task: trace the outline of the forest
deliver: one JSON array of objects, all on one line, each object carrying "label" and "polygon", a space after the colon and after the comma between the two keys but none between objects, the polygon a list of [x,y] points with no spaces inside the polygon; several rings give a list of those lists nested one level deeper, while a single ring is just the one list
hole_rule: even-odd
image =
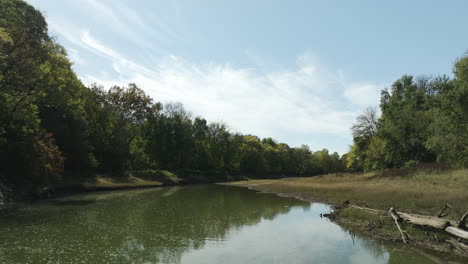
[{"label": "forest", "polygon": [[80,177],[92,177],[97,173],[120,177],[129,171],[174,170],[212,172],[219,176],[218,181],[234,179],[240,175],[247,175],[254,178],[270,176],[293,175],[312,175],[342,171],[345,163],[337,153],[329,153],[326,149],[312,152],[306,145],[295,148],[268,138],[261,139],[253,135],[245,135],[232,131],[223,123],[210,122],[199,116],[194,116],[179,103],[162,104],[149,96],[134,83],[125,87],[113,86],[108,90],[96,83],[86,87],[77,77],[72,68],[65,49],[49,36],[46,20],[40,12],[22,0],[9,0],[0,2],[0,161],[0,179],[10,185],[30,188],[59,182],[64,175]]},{"label": "forest", "polygon": [[132,83],[125,87],[115,86],[107,89],[98,84],[84,85],[74,72],[66,50],[49,35],[47,23],[40,11],[22,0],[2,0],[0,7],[0,181],[15,187],[28,188],[60,182],[63,177],[93,177],[98,174],[120,177],[130,171],[171,170],[219,174],[217,181],[235,180],[244,177],[254,178],[316,175],[346,171],[364,171],[413,166],[419,163],[434,163],[464,168],[468,163],[468,56],[457,59],[454,65],[454,77],[415,78],[406,74],[381,93],[380,110],[369,108],[358,117],[352,131],[354,142],[349,152],[341,156],[326,149],[313,151],[307,145],[292,147],[273,139],[241,134],[218,122],[210,122],[199,116],[194,116],[179,103],[162,103],[147,95],[143,89]]}]

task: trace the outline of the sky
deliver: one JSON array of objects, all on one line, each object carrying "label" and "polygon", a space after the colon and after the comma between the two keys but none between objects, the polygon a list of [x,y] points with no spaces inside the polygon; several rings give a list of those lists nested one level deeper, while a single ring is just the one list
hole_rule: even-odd
[{"label": "sky", "polygon": [[73,68],[84,84],[98,83],[106,87],[135,83],[156,101],[166,103],[181,102],[194,116],[202,116],[209,121],[226,123],[231,131],[273,138],[294,147],[306,144],[314,151],[326,148],[331,152],[346,153],[352,143],[350,128],[358,115],[367,107],[378,107],[380,91],[405,74],[424,76],[452,75],[453,62],[468,50],[468,1],[395,0],[391,1],[359,0],[353,1],[317,0],[291,1],[269,0],[185,0],[132,0],[29,0],[28,2],[44,13],[48,24],[50,34],[67,49]]}]

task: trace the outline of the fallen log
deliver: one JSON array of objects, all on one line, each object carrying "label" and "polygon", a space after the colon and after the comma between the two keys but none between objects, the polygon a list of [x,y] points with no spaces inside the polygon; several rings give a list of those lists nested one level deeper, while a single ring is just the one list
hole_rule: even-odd
[{"label": "fallen log", "polygon": [[466,231],[457,227],[451,226],[449,226],[444,229],[444,230],[449,233],[453,235],[463,239],[468,240],[468,231]]},{"label": "fallen log", "polygon": [[399,212],[398,213],[403,220],[412,224],[417,225],[432,227],[438,229],[445,229],[447,226],[456,224],[455,221],[451,221],[446,219],[430,216],[426,216]]},{"label": "fallen log", "polygon": [[388,212],[381,210],[379,210],[353,205],[349,205],[353,208],[367,211],[375,213],[387,214],[393,218],[402,236],[403,240],[406,244],[404,233],[405,233],[401,228],[399,222],[402,221],[410,223],[414,225],[423,226],[446,231],[448,233],[456,237],[463,239],[468,240],[468,230],[464,230],[467,228],[468,212],[467,212],[461,217],[460,221],[455,221],[442,218],[434,216],[429,216],[414,214],[399,212],[395,211],[392,207]]},{"label": "fallen log", "polygon": [[468,231],[464,230],[459,227],[461,222],[457,223],[457,222],[435,217],[418,215],[403,213],[399,212],[398,215],[405,221],[415,225],[426,226],[437,229],[444,230],[450,234],[463,239],[468,239]]}]

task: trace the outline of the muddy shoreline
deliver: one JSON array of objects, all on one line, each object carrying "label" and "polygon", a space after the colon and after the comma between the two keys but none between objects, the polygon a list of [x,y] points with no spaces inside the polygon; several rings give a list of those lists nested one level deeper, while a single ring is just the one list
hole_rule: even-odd
[{"label": "muddy shoreline", "polygon": [[390,241],[401,244],[401,246],[410,246],[418,248],[433,250],[443,254],[449,254],[450,257],[462,258],[464,260],[468,260],[468,253],[455,248],[445,241],[437,241],[437,238],[432,238],[428,236],[428,238],[424,240],[411,240],[409,245],[405,245],[400,237],[391,235],[382,231],[377,228],[372,228],[357,220],[341,216],[340,215],[340,208],[341,204],[322,199],[316,197],[312,198],[296,194],[281,192],[277,192],[266,189],[262,189],[253,184],[252,185],[246,184],[241,184],[219,183],[222,185],[235,186],[245,188],[263,193],[268,193],[277,195],[283,197],[289,197],[313,203],[324,203],[329,205],[334,209],[326,216],[333,215],[328,219],[340,225],[357,231],[373,238],[381,240]]}]

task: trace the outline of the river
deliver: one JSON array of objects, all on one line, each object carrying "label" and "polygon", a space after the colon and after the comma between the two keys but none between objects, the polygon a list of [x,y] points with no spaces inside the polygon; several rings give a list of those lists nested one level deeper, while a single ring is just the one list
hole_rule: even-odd
[{"label": "river", "polygon": [[330,207],[324,204],[301,201],[296,199],[261,193],[238,187],[209,185],[170,187],[136,190],[89,193],[31,203],[20,203],[0,210],[0,263],[192,263],[289,263],[458,263],[446,260],[432,252],[375,240],[358,234],[320,217],[321,213],[330,212]]}]

